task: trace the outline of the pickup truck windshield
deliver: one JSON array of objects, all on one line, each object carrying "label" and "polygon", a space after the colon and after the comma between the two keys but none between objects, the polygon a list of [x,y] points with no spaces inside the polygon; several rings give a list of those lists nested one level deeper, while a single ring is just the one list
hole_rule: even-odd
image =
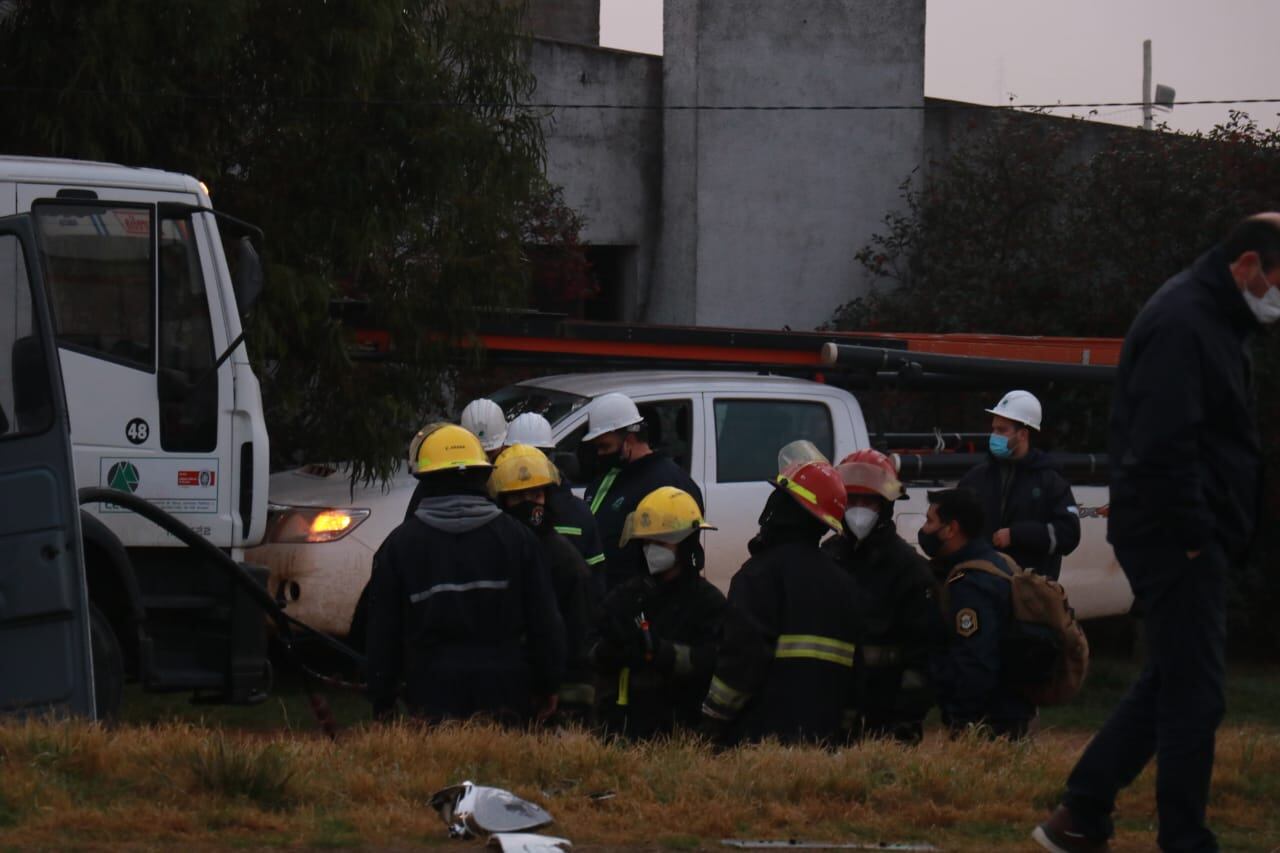
[{"label": "pickup truck windshield", "polygon": [[506,417],[509,421],[521,414],[531,412],[542,415],[553,427],[561,420],[588,403],[591,398],[566,392],[525,385],[512,385],[491,394],[490,398],[502,408]]}]

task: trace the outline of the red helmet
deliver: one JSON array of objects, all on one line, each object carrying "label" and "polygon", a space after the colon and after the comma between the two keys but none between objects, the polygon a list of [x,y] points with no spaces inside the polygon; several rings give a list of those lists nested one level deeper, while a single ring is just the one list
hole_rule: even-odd
[{"label": "red helmet", "polygon": [[789,466],[776,478],[775,485],[786,492],[811,514],[838,533],[843,532],[843,516],[847,506],[847,496],[840,475],[830,463],[823,461],[808,461]]},{"label": "red helmet", "polygon": [[837,467],[847,494],[870,494],[877,495],[889,501],[905,499],[905,490],[897,476],[897,470],[893,460],[884,454],[874,449],[863,449],[848,455]]}]

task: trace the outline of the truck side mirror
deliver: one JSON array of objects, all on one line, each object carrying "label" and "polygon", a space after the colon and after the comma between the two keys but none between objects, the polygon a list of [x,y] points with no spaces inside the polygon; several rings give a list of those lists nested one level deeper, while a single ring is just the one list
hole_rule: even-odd
[{"label": "truck side mirror", "polygon": [[41,340],[34,336],[26,336],[15,341],[12,350],[14,409],[14,418],[17,430],[25,432],[36,432],[44,430],[53,420],[53,404],[48,386],[48,372]]},{"label": "truck side mirror", "polygon": [[260,296],[263,290],[264,275],[261,259],[248,236],[242,236],[235,242],[234,257],[232,261],[232,285],[241,316],[246,316]]}]

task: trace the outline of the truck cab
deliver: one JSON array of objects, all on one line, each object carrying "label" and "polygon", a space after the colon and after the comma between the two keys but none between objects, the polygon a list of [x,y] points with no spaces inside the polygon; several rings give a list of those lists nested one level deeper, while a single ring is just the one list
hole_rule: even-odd
[{"label": "truck cab", "polygon": [[[233,220],[213,211],[207,189],[192,176],[112,164],[38,158],[0,157],[0,215],[30,214],[46,280],[53,333],[66,391],[76,484],[111,488],[147,499],[236,558],[261,538],[266,520],[267,438],[259,389],[243,342],[241,314],[261,286],[261,269],[248,237],[236,238]],[[95,616],[95,655],[119,661],[99,686],[99,711],[112,712],[125,677],[155,691],[190,691],[210,701],[250,701],[265,689],[265,634],[261,618],[224,579],[161,529],[109,502],[83,507],[84,564]]]}]

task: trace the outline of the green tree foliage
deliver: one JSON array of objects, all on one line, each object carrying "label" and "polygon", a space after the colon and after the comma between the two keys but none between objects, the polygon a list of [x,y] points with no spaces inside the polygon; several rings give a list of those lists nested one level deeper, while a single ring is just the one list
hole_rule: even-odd
[{"label": "green tree foliage", "polygon": [[[1099,140],[1096,128],[1086,140],[1084,123],[1010,112],[975,131],[944,161],[932,163],[923,179],[903,184],[904,211],[886,216],[884,227],[856,256],[874,283],[870,293],[841,307],[831,324],[839,329],[1101,337],[1122,337],[1146,299],[1170,276],[1190,264],[1244,215],[1280,208],[1280,130],[1262,128],[1242,112],[1208,133],[1191,136],[1117,128]],[[1280,650],[1272,624],[1280,596],[1275,566],[1280,559],[1280,530],[1272,522],[1280,513],[1280,476],[1272,473],[1254,563],[1236,575],[1233,592],[1238,648],[1271,654]],[[1074,450],[1104,449],[1110,390],[1063,386],[1032,389],[1045,395],[1047,419],[1060,444]],[[1269,470],[1280,473],[1280,441],[1268,427],[1280,416],[1280,341],[1273,331],[1254,344],[1259,412]],[[986,395],[931,403],[934,412],[965,413],[968,422],[946,421],[946,429],[984,429]],[[901,406],[918,419],[920,407]]]},{"label": "green tree foliage", "polygon": [[[275,458],[354,461],[353,477],[386,476],[438,390],[446,348],[474,328],[477,308],[500,306],[522,298],[530,275],[523,241],[532,233],[568,234],[538,221],[560,215],[545,183],[539,115],[515,105],[527,100],[534,86],[519,33],[523,4],[512,0],[178,0],[171,2],[21,0],[0,27],[0,151],[105,160],[191,172],[207,182],[217,207],[260,225],[266,232],[267,290],[250,323],[251,354],[259,366]],[[330,317],[333,297],[353,297],[367,306],[366,320],[388,331],[395,358],[376,363],[351,361],[341,326]]]}]

